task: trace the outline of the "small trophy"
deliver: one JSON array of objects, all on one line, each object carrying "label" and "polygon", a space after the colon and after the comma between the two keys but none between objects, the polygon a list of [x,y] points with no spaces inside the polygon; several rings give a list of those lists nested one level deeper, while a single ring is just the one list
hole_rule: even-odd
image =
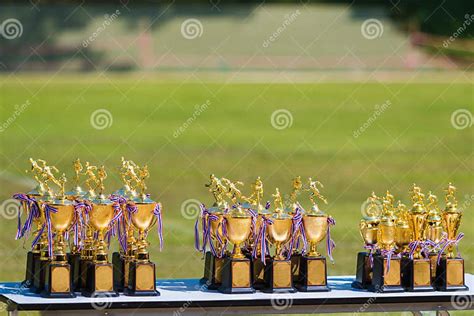
[{"label": "small trophy", "polygon": [[371,195],[367,200],[368,204],[365,210],[363,219],[360,221],[359,226],[360,233],[365,244],[364,247],[367,251],[359,252],[357,258],[356,279],[352,284],[352,288],[362,289],[366,289],[372,284],[372,277],[373,257],[377,252],[376,243],[377,245],[377,236],[379,227],[381,211],[378,204],[378,198],[373,191]]},{"label": "small trophy", "polygon": [[[199,239],[196,221],[196,249],[203,252],[205,257],[204,275],[199,282],[206,285],[208,289],[218,289],[222,283],[222,272],[224,265],[225,246],[227,242],[223,232],[223,227],[224,213],[227,212],[228,205],[225,199],[227,188],[223,185],[222,181],[213,174],[211,174],[209,183],[205,185],[214,198],[214,202],[212,207],[208,208],[201,206],[201,220],[203,224],[203,244],[201,250],[199,244]],[[209,244],[210,250],[206,251]]]},{"label": "small trophy", "polygon": [[[55,167],[44,166],[44,172],[46,177],[60,188],[57,198],[47,198],[42,205],[44,212],[47,225],[48,235],[48,245],[49,255],[52,259],[46,267],[46,271],[44,285],[44,289],[42,292],[42,297],[55,298],[66,298],[75,297],[72,286],[71,279],[71,272],[65,251],[66,247],[64,240],[64,233],[69,230],[74,220],[76,214],[73,203],[66,199],[64,186],[66,182],[65,174],[58,180],[52,172],[57,171]],[[55,241],[51,240],[55,234]]]},{"label": "small trophy", "polygon": [[291,260],[283,255],[283,247],[290,241],[292,230],[292,217],[283,211],[283,201],[278,188],[276,188],[276,193],[272,195],[274,198],[274,212],[270,219],[269,224],[266,230],[267,234],[261,238],[267,238],[269,242],[275,246],[275,256],[269,259],[265,268],[265,286],[262,290],[265,292],[284,293],[292,293],[296,291],[293,287],[293,282],[291,270]]},{"label": "small trophy", "polygon": [[[469,290],[465,284],[464,273],[464,259],[461,258],[458,251],[458,256],[454,256],[454,249],[465,234],[461,233],[457,234],[461,222],[462,214],[463,216],[462,210],[457,208],[457,201],[455,197],[456,189],[450,182],[446,190],[446,195],[445,199],[446,203],[446,207],[442,214],[442,223],[447,234],[444,237],[442,241],[442,248],[439,253],[437,270],[436,273],[436,282],[435,282],[437,290],[442,291]],[[443,253],[447,251],[446,255]]]},{"label": "small trophy", "polygon": [[162,235],[161,204],[154,201],[145,192],[147,188],[144,181],[149,177],[148,167],[146,166],[137,168],[137,185],[140,191],[139,195],[127,203],[127,212],[132,224],[138,232],[138,239],[136,243],[137,247],[135,259],[129,264],[128,283],[124,290],[124,294],[131,296],[160,296],[159,292],[156,289],[156,273],[155,264],[150,261],[147,248],[149,244],[146,239],[149,229],[156,223],[158,223],[158,231],[160,242],[160,250],[162,246]]},{"label": "small trophy", "polygon": [[328,234],[329,230],[329,225],[335,225],[334,220],[321,210],[316,203],[316,199],[322,200],[327,205],[327,201],[320,193],[318,186],[323,187],[319,181],[314,181],[310,178],[308,179],[309,187],[306,191],[310,191],[310,199],[312,206],[310,211],[304,212],[302,217],[304,233],[309,244],[309,251],[307,250],[305,255],[301,256],[299,278],[297,289],[304,292],[311,292],[330,291],[327,282],[327,269],[326,258],[317,251],[317,245],[326,237],[328,242],[327,247],[328,253],[330,257],[334,246],[333,242]]},{"label": "small trophy", "polygon": [[438,249],[443,236],[442,218],[440,214],[440,210],[438,204],[438,199],[436,195],[433,195],[430,190],[428,197],[428,201],[427,208],[428,212],[426,232],[426,242],[430,246],[429,256],[431,267],[431,282],[434,287],[435,284],[438,254],[440,249]]},{"label": "small trophy", "polygon": [[401,258],[395,254],[396,236],[396,222],[397,218],[394,214],[393,204],[394,200],[393,196],[387,191],[387,193],[383,200],[383,211],[378,230],[377,241],[377,245],[381,250],[380,254],[374,256],[372,283],[368,290],[375,292],[385,293],[388,292],[404,292],[401,282]]},{"label": "small trophy", "polygon": [[428,213],[424,204],[424,195],[419,187],[414,184],[412,190],[412,196],[413,206],[408,215],[411,226],[413,230],[413,240],[410,245],[410,256],[403,261],[403,286],[408,291],[434,291],[433,287],[431,284],[431,265],[430,261],[422,250],[426,247],[424,239],[427,225],[427,219]]},{"label": "small trophy", "polygon": [[222,225],[226,238],[234,245],[232,254],[230,256],[226,255],[224,260],[224,264],[222,272],[222,284],[218,291],[226,294],[243,293],[254,293],[255,291],[252,286],[251,277],[251,265],[250,259],[243,254],[241,247],[243,243],[247,240],[252,229],[252,216],[247,209],[245,211],[237,201],[241,197],[238,191],[233,190],[227,194],[231,197],[233,203],[232,210],[225,214]]},{"label": "small trophy", "polygon": [[112,222],[117,214],[114,206],[114,202],[104,196],[104,181],[107,177],[104,165],[97,170],[99,194],[91,202],[92,207],[89,214],[89,225],[88,232],[92,229],[97,232],[97,241],[92,262],[87,262],[86,279],[86,283],[84,288],[82,288],[82,294],[88,297],[100,295],[111,297],[119,295],[113,288],[113,269],[112,265],[108,260],[107,245],[105,241],[105,234],[110,228]]}]

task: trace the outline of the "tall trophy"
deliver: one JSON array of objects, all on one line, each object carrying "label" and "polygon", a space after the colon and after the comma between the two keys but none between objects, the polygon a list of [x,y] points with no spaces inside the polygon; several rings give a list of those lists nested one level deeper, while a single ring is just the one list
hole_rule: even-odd
[{"label": "tall trophy", "polygon": [[270,218],[269,224],[266,230],[267,236],[262,236],[262,239],[267,238],[269,242],[275,246],[275,253],[274,257],[269,259],[265,268],[265,286],[263,289],[264,292],[287,293],[291,293],[295,292],[291,270],[291,261],[288,255],[283,255],[284,246],[287,245],[290,240],[292,231],[292,217],[283,211],[283,201],[278,188],[276,188],[276,193],[272,195],[274,198],[274,210],[273,214]]},{"label": "tall trophy", "polygon": [[[214,202],[211,208],[207,208],[201,205],[202,237],[202,250],[199,245],[199,235],[197,226],[199,218],[197,219],[195,229],[196,249],[203,252],[205,259],[204,274],[200,281],[202,284],[206,284],[208,289],[218,289],[222,284],[222,273],[224,265],[225,246],[227,242],[223,230],[224,213],[228,210],[228,205],[225,199],[227,188],[223,185],[222,181],[213,174],[211,174],[209,183],[205,185],[214,198]],[[208,245],[210,249],[207,250]]]},{"label": "tall trophy", "polygon": [[301,258],[298,284],[296,286],[299,291],[308,292],[330,291],[327,282],[327,269],[326,258],[317,251],[318,244],[325,238],[327,238],[327,250],[330,257],[334,245],[328,233],[330,232],[330,226],[335,224],[334,220],[319,208],[317,204],[316,199],[322,200],[327,205],[327,201],[321,194],[318,187],[323,187],[319,181],[313,181],[310,177],[308,180],[309,188],[306,190],[310,192],[310,200],[312,205],[311,210],[303,213],[302,218],[304,232],[309,248]]},{"label": "tall trophy", "polygon": [[86,283],[84,288],[82,288],[82,295],[90,297],[100,295],[105,295],[109,297],[118,296],[118,294],[113,287],[113,269],[112,265],[108,260],[108,247],[105,241],[105,235],[108,230],[116,214],[116,209],[113,201],[105,197],[104,193],[104,181],[107,177],[104,165],[97,170],[98,185],[99,193],[91,202],[91,209],[89,215],[89,226],[88,230],[90,235],[92,229],[97,232],[97,241],[92,261],[87,262],[86,279]]},{"label": "tall trophy", "polygon": [[139,193],[137,197],[128,202],[127,206],[127,210],[131,223],[138,232],[137,248],[135,259],[130,263],[128,280],[128,284],[124,290],[124,294],[131,296],[158,296],[160,295],[156,288],[155,280],[156,274],[155,264],[150,261],[147,248],[150,243],[146,240],[149,229],[156,223],[158,223],[158,233],[160,241],[160,250],[162,246],[162,235],[161,204],[151,200],[146,192],[146,186],[145,181],[149,176],[148,166],[138,167],[137,174]]},{"label": "tall trophy", "polygon": [[[64,240],[64,233],[69,230],[74,220],[75,212],[73,202],[66,199],[64,186],[66,182],[65,174],[58,180],[53,173],[53,168],[46,166],[44,168],[45,175],[55,184],[60,188],[58,196],[46,199],[42,206],[45,214],[45,218],[48,229],[49,255],[52,259],[47,266],[45,275],[44,288],[42,292],[42,297],[55,298],[66,298],[75,297],[72,286],[71,279],[71,272],[65,251],[66,247]],[[53,235],[55,235],[55,240],[52,242]]]},{"label": "tall trophy", "polygon": [[439,245],[442,239],[444,231],[443,230],[442,219],[439,208],[437,196],[432,194],[432,192],[429,192],[428,199],[428,203],[426,206],[428,213],[427,220],[427,225],[425,234],[426,242],[430,247],[429,254],[428,258],[430,259],[431,269],[431,279],[432,285],[436,285],[435,284],[437,265],[437,261],[439,250]]},{"label": "tall trophy", "polygon": [[409,257],[404,259],[403,266],[403,286],[408,291],[434,291],[433,287],[431,283],[431,264],[429,259],[423,250],[426,246],[425,239],[427,224],[427,219],[428,213],[424,204],[424,195],[419,187],[414,184],[412,190],[412,196],[413,206],[408,215],[413,232],[413,240],[410,245],[410,253]]},{"label": "tall trophy", "polygon": [[386,195],[383,200],[383,211],[378,230],[377,241],[377,245],[380,250],[380,254],[374,256],[372,283],[368,290],[375,292],[385,293],[388,292],[400,292],[404,291],[401,278],[401,258],[396,255],[396,235],[397,229],[396,222],[397,218],[394,214],[394,208],[393,204],[394,200],[393,196],[387,191]]},{"label": "tall trophy", "polygon": [[460,232],[458,236],[458,231],[463,213],[462,210],[457,208],[458,203],[455,196],[456,189],[450,182],[446,190],[446,195],[445,199],[446,203],[446,207],[442,214],[443,226],[447,234],[443,239],[442,243],[443,245],[439,253],[438,264],[436,274],[436,288],[440,291],[445,291],[468,290],[468,288],[465,284],[464,265],[464,259],[460,258],[459,251],[456,257],[454,254],[454,248],[458,246],[459,241],[463,238],[464,234]]},{"label": "tall trophy", "polygon": [[232,208],[229,212],[224,215],[224,219],[222,223],[226,238],[234,245],[233,250],[231,255],[225,255],[224,264],[222,272],[222,284],[218,291],[229,294],[244,293],[254,293],[255,291],[252,286],[251,275],[251,264],[250,259],[243,254],[241,249],[242,245],[248,238],[251,232],[252,222],[252,216],[248,210],[243,209],[238,201],[241,197],[238,191],[232,191],[227,195],[230,196],[233,203]]},{"label": "tall trophy", "polygon": [[303,244],[302,240],[301,231],[303,229],[302,216],[303,209],[299,205],[298,201],[298,197],[303,188],[303,184],[299,175],[292,180],[292,190],[289,196],[288,207],[287,205],[286,212],[293,216],[292,241],[292,251],[290,260],[291,260],[292,275],[293,283],[297,284],[299,280],[299,275],[300,265],[302,254],[302,248],[301,250]]},{"label": "tall trophy", "polygon": [[357,258],[356,279],[352,284],[352,288],[362,289],[366,289],[372,284],[372,277],[373,257],[377,252],[376,243],[377,245],[377,236],[379,227],[381,211],[378,201],[378,198],[373,191],[371,195],[367,200],[366,208],[364,209],[363,218],[359,224],[359,229],[361,236],[365,243],[364,248],[368,251],[359,252]]}]

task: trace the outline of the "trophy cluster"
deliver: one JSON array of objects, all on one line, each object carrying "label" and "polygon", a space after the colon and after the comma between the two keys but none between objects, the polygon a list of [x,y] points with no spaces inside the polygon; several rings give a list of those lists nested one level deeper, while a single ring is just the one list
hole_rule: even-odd
[{"label": "trophy cluster", "polygon": [[[162,239],[161,204],[150,199],[145,182],[149,175],[147,165],[142,167],[122,157],[120,171],[123,187],[111,194],[105,194],[106,170],[104,166],[98,167],[87,162],[83,165],[78,158],[73,163],[74,174],[73,183],[69,191],[64,190],[68,179],[56,167],[50,166],[42,159],[30,159],[31,171],[38,185],[30,192],[14,194],[14,198],[20,200],[26,218],[23,225],[20,211],[16,239],[32,237],[32,250],[28,252],[25,285],[36,293],[40,293],[45,297],[74,297],[76,292],[81,292],[84,296],[103,295],[117,296],[120,290],[129,295],[156,295],[154,264],[150,262],[146,237],[150,228],[157,222],[161,250]],[[109,261],[108,251],[111,241],[116,238],[120,246],[120,251],[113,254],[113,266]],[[84,179],[87,190],[80,187]]]},{"label": "trophy cluster", "polygon": [[445,191],[445,208],[441,211],[437,196],[430,191],[427,197],[415,183],[410,191],[411,201],[410,209],[400,201],[395,205],[395,198],[388,190],[383,197],[377,197],[373,191],[363,206],[363,218],[360,222],[359,227],[361,235],[365,243],[364,247],[368,252],[359,253],[356,281],[352,285],[358,288],[368,288],[378,292],[409,291],[425,291],[453,289],[464,289],[464,271],[459,271],[457,267],[463,267],[463,262],[459,255],[455,255],[454,250],[465,234],[458,232],[462,216],[462,210],[457,208],[457,201],[455,195],[456,189],[450,182]]},{"label": "trophy cluster", "polygon": [[[201,213],[195,224],[195,248],[205,254],[206,260],[203,281],[212,289],[217,289],[225,293],[247,293],[259,289],[270,292],[287,291],[294,291],[294,285],[303,291],[318,290],[328,290],[326,282],[326,260],[317,250],[317,245],[326,238],[329,257],[335,245],[330,236],[330,227],[336,222],[319,208],[318,203],[328,204],[320,190],[324,186],[319,182],[309,178],[305,186],[299,176],[293,179],[291,192],[284,198],[277,187],[272,195],[271,202],[264,199],[263,183],[260,177],[255,180],[248,195],[243,195],[242,191],[244,184],[240,181],[233,181],[211,175],[207,186],[214,199],[212,206],[201,205]],[[307,264],[304,273],[300,273],[302,257],[307,262],[319,261],[324,263],[318,269],[309,269]],[[301,193],[306,193],[311,206],[308,210],[304,209],[299,201]],[[232,252],[227,249],[228,242],[233,245]],[[309,271],[315,275],[307,275]]]}]

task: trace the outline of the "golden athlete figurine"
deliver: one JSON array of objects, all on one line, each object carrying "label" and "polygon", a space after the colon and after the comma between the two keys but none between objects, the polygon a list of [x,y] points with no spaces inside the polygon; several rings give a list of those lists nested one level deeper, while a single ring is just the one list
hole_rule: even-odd
[{"label": "golden athlete figurine", "polygon": [[96,176],[95,172],[97,171],[97,167],[95,166],[90,165],[89,162],[86,162],[85,164],[85,168],[84,175],[88,176],[87,180],[86,181],[86,186],[88,187],[89,191],[90,194],[93,195],[94,191],[98,184],[97,176]]},{"label": "golden athlete figurine", "polygon": [[241,191],[237,188],[237,185],[243,186],[243,182],[239,181],[233,182],[228,179],[224,178],[221,178],[222,182],[227,186],[227,191],[226,195],[230,198],[233,204],[236,205],[238,204],[238,199],[241,199],[242,195]]},{"label": "golden athlete figurine", "polygon": [[213,174],[211,174],[210,177],[210,183],[204,185],[209,188],[209,192],[214,196],[216,205],[225,205],[225,199],[224,197],[226,190],[225,186],[223,186],[220,180]]},{"label": "golden athlete figurine", "polygon": [[303,185],[301,180],[301,176],[296,176],[292,181],[292,191],[290,194],[290,201],[294,206],[297,202],[297,197],[299,193],[302,189]]},{"label": "golden athlete figurine", "polygon": [[447,205],[449,204],[454,206],[455,207],[456,207],[458,203],[456,197],[455,198],[456,187],[450,182],[448,185],[448,186],[445,191],[446,193],[445,200]]},{"label": "golden athlete figurine", "polygon": [[274,198],[273,203],[274,203],[275,211],[280,212],[283,210],[283,200],[280,192],[278,188],[277,189],[276,187],[274,195],[273,193],[272,196]]},{"label": "golden athlete figurine", "polygon": [[367,202],[369,202],[365,210],[366,214],[370,217],[379,217],[381,212],[380,203],[380,198],[377,196],[376,195],[374,191],[373,191],[369,197],[368,196]]},{"label": "golden athlete figurine", "polygon": [[145,167],[139,168],[138,169],[138,174],[139,182],[138,187],[140,188],[140,192],[143,196],[144,195],[147,189],[147,187],[145,181],[150,176],[147,165],[143,166]]},{"label": "golden athlete figurine", "polygon": [[313,205],[314,206],[317,204],[315,200],[315,197],[318,198],[326,204],[328,204],[327,200],[325,198],[320,192],[318,188],[318,186],[322,188],[324,187],[322,183],[318,181],[313,181],[311,177],[308,179],[309,188],[305,191],[309,191],[311,192],[310,197],[311,202]]},{"label": "golden athlete figurine", "polygon": [[97,179],[98,177],[97,186],[99,189],[99,194],[102,195],[105,188],[104,185],[104,181],[107,177],[107,175],[104,164],[97,170]]}]

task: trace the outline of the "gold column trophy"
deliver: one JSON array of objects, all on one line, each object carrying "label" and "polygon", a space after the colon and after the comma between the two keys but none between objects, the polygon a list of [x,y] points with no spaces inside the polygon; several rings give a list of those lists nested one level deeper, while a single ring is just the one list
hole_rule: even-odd
[{"label": "gold column trophy", "polygon": [[239,190],[230,189],[227,194],[230,198],[232,202],[231,210],[224,214],[224,218],[221,224],[223,230],[223,234],[233,245],[233,250],[231,255],[225,255],[222,273],[222,283],[219,289],[220,292],[229,294],[240,293],[254,293],[255,291],[252,286],[251,273],[251,260],[242,253],[242,244],[246,242],[252,230],[252,225],[253,217],[251,213],[242,207],[239,201],[242,197]]},{"label": "gold column trophy", "polygon": [[[446,233],[443,237],[442,243],[442,247],[439,253],[435,284],[437,290],[442,291],[464,290],[468,290],[468,288],[465,284],[464,275],[464,258],[463,260],[457,250],[457,256],[454,255],[454,249],[458,244],[460,240],[464,237],[463,233],[458,233],[461,220],[463,214],[462,210],[457,207],[457,201],[455,195],[456,189],[450,182],[446,190],[446,195],[445,199],[446,203],[446,207],[442,214],[442,219],[443,227]],[[446,250],[448,254],[444,254]]]},{"label": "gold column trophy", "polygon": [[[67,261],[66,251],[66,245],[64,241],[64,234],[70,229],[75,217],[75,209],[73,203],[66,198],[64,186],[67,180],[64,174],[58,180],[54,174],[59,171],[54,167],[44,166],[45,176],[59,187],[59,193],[55,196],[50,196],[45,199],[42,205],[44,212],[48,235],[48,241],[49,255],[52,259],[47,266],[45,275],[44,288],[41,295],[45,297],[62,298],[75,297],[72,286],[70,265]],[[55,234],[54,242],[52,239]]]},{"label": "gold column trophy", "polygon": [[427,226],[425,235],[427,246],[430,246],[430,250],[428,256],[430,260],[431,268],[431,282],[434,287],[435,284],[438,254],[440,250],[440,242],[442,241],[443,233],[442,219],[438,203],[438,199],[436,195],[433,195],[430,190],[428,197],[428,202],[427,207],[428,213],[427,222]]},{"label": "gold column trophy", "polygon": [[[227,240],[223,230],[225,229],[223,226],[224,214],[228,209],[228,204],[225,198],[228,189],[223,185],[222,181],[213,174],[211,174],[209,183],[205,185],[214,198],[214,202],[211,208],[207,208],[201,204],[201,213],[196,220],[195,227],[195,248],[204,254],[205,258],[204,275],[199,282],[206,285],[208,289],[218,289],[222,284],[222,272],[224,265],[224,257],[226,249]],[[199,219],[202,223],[202,246],[200,245],[199,228]],[[210,250],[207,250],[208,245]]]},{"label": "gold column trophy", "polygon": [[330,291],[327,282],[327,269],[326,258],[317,251],[317,246],[325,237],[327,242],[326,245],[329,258],[332,260],[332,252],[335,245],[330,236],[330,227],[336,224],[334,219],[321,210],[317,203],[317,198],[327,205],[327,201],[320,192],[318,186],[323,187],[319,181],[313,181],[310,177],[308,180],[308,188],[305,190],[310,192],[309,198],[312,205],[311,210],[303,212],[302,219],[303,229],[304,235],[303,239],[305,244],[305,253],[301,258],[299,274],[299,280],[296,286],[299,291],[308,292]]},{"label": "gold column trophy", "polygon": [[365,204],[365,208],[363,210],[363,218],[359,223],[359,230],[362,238],[365,244],[364,247],[367,251],[359,252],[357,258],[356,279],[352,284],[352,288],[363,289],[367,289],[372,283],[372,278],[373,256],[378,253],[376,245],[381,213],[381,208],[378,198],[373,191],[371,195],[367,200]]},{"label": "gold column trophy", "polygon": [[412,198],[413,206],[411,210],[408,214],[410,225],[413,231],[413,238],[410,244],[410,252],[408,257],[404,258],[402,270],[403,276],[403,285],[406,291],[433,291],[434,289],[431,283],[431,264],[426,252],[427,246],[425,238],[426,234],[428,212],[424,204],[424,195],[419,187],[414,184],[411,192],[412,194]]},{"label": "gold column trophy", "polygon": [[393,196],[387,191],[386,195],[383,200],[383,210],[379,225],[377,237],[377,246],[380,250],[380,254],[375,255],[373,268],[372,283],[369,288],[371,291],[383,293],[390,292],[402,292],[403,290],[401,276],[401,261],[400,254],[396,254],[397,234],[397,218],[394,214]]},{"label": "gold column trophy", "polygon": [[[291,267],[290,253],[283,255],[284,248],[289,243],[292,236],[292,216],[284,212],[283,207],[283,200],[278,188],[276,188],[276,192],[272,195],[274,199],[273,208],[274,206],[274,211],[268,220],[266,230],[266,236],[262,236],[261,240],[267,239],[272,244],[275,246],[275,256],[266,260],[265,275],[265,286],[262,290],[265,292],[288,293],[294,293],[293,282]],[[266,248],[264,245],[262,251]]]},{"label": "gold column trophy", "polygon": [[300,193],[303,188],[303,184],[299,175],[292,180],[292,190],[289,196],[288,204],[286,210],[293,218],[292,240],[291,243],[291,259],[292,275],[293,283],[297,284],[299,280],[299,275],[300,265],[302,254],[302,250],[301,248],[303,244],[301,232],[303,228],[302,218],[301,220],[303,210],[298,203],[298,197]]},{"label": "gold column trophy", "polygon": [[[120,216],[120,210],[117,211],[114,206],[114,202],[104,196],[104,181],[107,177],[104,165],[97,170],[97,179],[98,177],[97,187],[99,191],[97,195],[91,202],[91,207],[89,215],[89,225],[88,230],[97,232],[97,240],[94,251],[93,259],[87,263],[87,268],[85,276],[86,282],[85,286],[82,290],[82,295],[90,297],[90,296],[105,295],[109,297],[118,296],[118,294],[113,287],[113,269],[112,265],[108,260],[108,247],[105,241],[105,234],[109,232],[110,228],[115,216]],[[92,191],[91,186],[88,191]]]},{"label": "gold column trophy", "polygon": [[149,198],[149,194],[146,194],[146,186],[145,181],[149,176],[148,166],[143,167],[137,167],[137,175],[136,179],[139,192],[138,196],[127,202],[126,208],[130,223],[138,232],[138,236],[136,254],[134,260],[130,263],[128,275],[128,283],[124,290],[124,294],[131,296],[158,296],[159,292],[157,291],[155,282],[156,274],[155,264],[150,261],[147,248],[149,244],[146,239],[149,230],[156,222],[158,226],[158,235],[160,243],[160,251],[163,245],[162,228],[161,204],[156,202]]}]

